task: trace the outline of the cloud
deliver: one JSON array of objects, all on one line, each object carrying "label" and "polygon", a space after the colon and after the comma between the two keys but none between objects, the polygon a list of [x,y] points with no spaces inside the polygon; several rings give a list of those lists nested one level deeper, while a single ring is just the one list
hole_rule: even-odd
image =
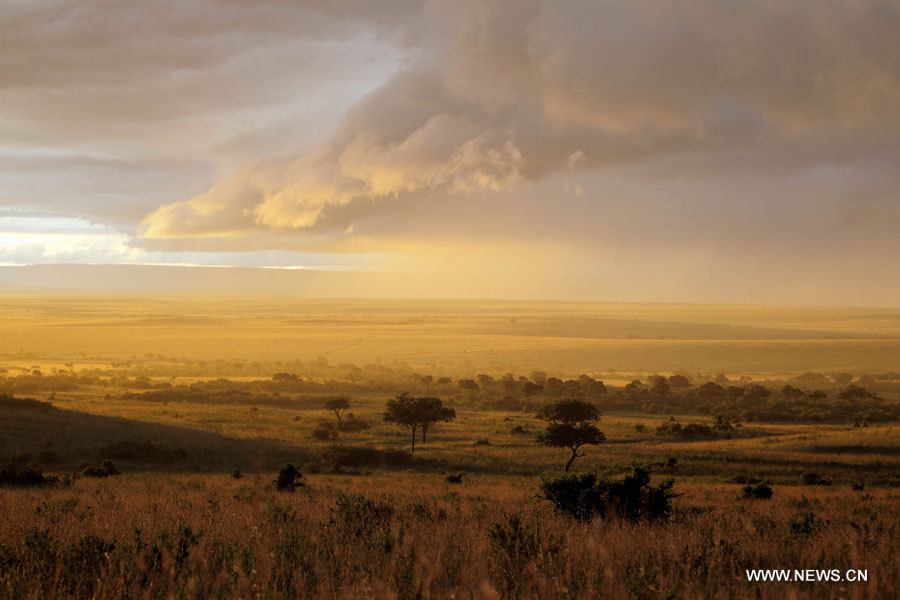
[{"label": "cloud", "polygon": [[328,127],[350,104],[394,72],[413,44],[411,24],[419,10],[404,0],[332,3],[271,0],[180,1],[166,0],[136,4],[107,0],[50,0],[43,2],[0,1],[0,205],[37,206],[45,210],[85,214],[133,233],[141,217],[161,205],[208,190],[218,173],[274,152],[303,152],[328,131]]},{"label": "cloud", "polygon": [[[293,230],[299,234],[353,230],[359,236],[384,215],[396,214],[401,227],[406,213],[416,205],[459,204],[461,198],[521,189],[561,172],[590,172],[638,166],[651,178],[747,170],[762,174],[773,168],[795,173],[825,165],[856,163],[876,170],[900,150],[900,48],[894,39],[900,24],[900,7],[890,2],[867,1],[850,4],[764,1],[731,5],[705,1],[664,3],[604,1],[552,3],[512,0],[488,2],[431,2],[425,7],[422,49],[416,62],[351,107],[329,139],[303,156],[240,169],[203,195],[164,206],[144,219],[144,238],[163,239]],[[568,186],[570,193],[546,202],[557,203],[591,190]]]},{"label": "cloud", "polygon": [[[241,0],[125,4],[111,0],[0,1],[0,205],[74,215],[109,228],[115,251],[165,262],[241,262],[240,254],[281,263],[269,251],[293,256],[332,253],[321,264],[355,264],[430,273],[430,289],[578,297],[610,290],[621,297],[717,297],[716,280],[739,297],[741,272],[780,288],[797,272],[816,278],[807,289],[832,293],[842,280],[858,282],[861,264],[886,273],[898,267],[900,120],[900,7],[894,0],[862,0],[846,3],[758,1],[725,4],[710,0],[575,0],[554,3],[531,0],[325,1]],[[895,299],[899,288],[872,284],[872,293]],[[94,247],[77,260],[104,254]]]}]

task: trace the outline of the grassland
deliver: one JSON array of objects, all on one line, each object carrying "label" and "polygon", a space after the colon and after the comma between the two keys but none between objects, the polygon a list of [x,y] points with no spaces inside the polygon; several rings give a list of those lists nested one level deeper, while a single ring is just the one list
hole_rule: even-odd
[{"label": "grassland", "polygon": [[171,297],[7,296],[0,297],[0,364],[86,364],[91,357],[123,359],[150,353],[204,360],[217,359],[277,360],[324,357],[333,363],[404,362],[416,367],[435,367],[468,372],[549,370],[559,374],[609,371],[669,372],[683,370],[769,376],[802,371],[895,371],[900,350],[900,309],[685,305],[471,301],[373,301]]},{"label": "grassland", "polygon": [[[608,440],[576,463],[578,468],[617,477],[635,464],[654,465],[655,480],[677,480],[674,517],[665,523],[592,522],[584,525],[554,512],[536,493],[541,478],[558,475],[566,456],[535,444],[533,436],[512,434],[514,426],[535,432],[541,425],[531,414],[460,410],[456,421],[438,426],[409,463],[335,465],[333,448],[406,449],[408,434],[379,420],[384,397],[353,398],[352,411],[373,427],[326,443],[311,438],[315,423],[333,417],[312,397],[299,409],[107,400],[100,389],[54,394],[55,412],[11,414],[0,426],[6,452],[51,450],[60,458],[48,470],[63,474],[76,471],[79,463],[96,461],[112,443],[149,443],[179,452],[167,458],[141,456],[116,462],[125,474],[107,479],[80,478],[67,487],[0,491],[4,519],[0,540],[9,567],[0,578],[3,597],[249,597],[345,597],[738,598],[892,598],[900,587],[894,562],[898,549],[896,510],[900,500],[900,426],[755,424],[738,438],[688,442],[652,434],[661,417],[616,414],[600,422]],[[866,569],[867,583],[766,584],[746,582],[745,568]],[[290,461],[302,467],[305,485],[293,494],[273,491],[274,471]],[[771,501],[743,499],[743,482],[756,479],[770,482],[776,493]],[[803,475],[814,471],[831,485],[803,486]],[[462,485],[445,482],[446,473],[464,473]],[[34,574],[46,569],[56,576],[37,585]],[[347,509],[360,496],[376,504]],[[681,419],[697,422],[705,417],[686,414]]]},{"label": "grassland", "polygon": [[[386,400],[416,383],[412,371],[467,375],[538,368],[559,376],[587,371],[614,385],[645,372],[684,370],[745,376],[786,377],[799,370],[897,371],[898,311],[721,307],[464,303],[354,303],[249,301],[61,299],[42,299],[4,298],[0,327],[7,343],[0,362],[10,375],[35,369],[86,373],[78,386],[28,393],[54,409],[5,408],[0,419],[0,459],[30,453],[60,484],[30,488],[0,487],[0,597],[5,598],[734,598],[897,598],[899,590],[900,424],[884,423],[747,422],[727,436],[690,440],[655,432],[670,415],[610,410],[598,423],[607,440],[576,461],[576,469],[616,479],[636,465],[650,466],[654,482],[675,479],[674,513],[665,521],[574,520],[538,496],[540,481],[560,475],[567,453],[534,443],[542,424],[531,411],[481,410],[463,392],[432,389],[456,408],[456,420],[437,425],[409,457],[407,432],[380,419]],[[265,402],[154,401],[134,390],[140,374],[148,385],[185,385],[224,376],[247,383],[297,357],[329,378],[354,373],[350,368],[319,368],[322,355],[331,363],[372,361],[365,378],[385,367],[385,382],[350,397],[352,413],[371,427],[324,442],[312,437],[318,422],[335,418],[323,408],[325,394],[284,393]],[[867,570],[867,582],[749,583],[745,571],[757,568]],[[274,490],[275,473],[289,462],[301,467],[304,484],[293,493]],[[111,456],[123,474],[104,478],[68,476]],[[770,501],[744,498],[744,485],[766,481],[775,491]],[[682,423],[712,423],[713,415],[675,413]],[[880,383],[877,391],[888,401],[897,401],[897,383]],[[461,483],[450,483],[447,474],[462,474]]]}]

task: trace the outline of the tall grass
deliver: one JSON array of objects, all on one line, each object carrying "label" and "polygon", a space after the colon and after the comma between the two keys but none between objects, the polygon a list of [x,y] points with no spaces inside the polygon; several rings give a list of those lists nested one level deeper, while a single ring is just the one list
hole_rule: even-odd
[{"label": "tall grass", "polygon": [[[847,488],[777,487],[772,501],[742,499],[741,485],[682,485],[673,518],[665,522],[576,521],[555,512],[548,502],[537,498],[534,478],[471,476],[461,485],[448,485],[439,474],[379,473],[368,476],[306,475],[307,485],[293,493],[277,493],[271,483],[275,474],[264,473],[238,480],[216,475],[125,475],[114,480],[79,480],[71,487],[46,490],[1,490],[0,498],[0,598],[48,598],[440,598],[898,598],[900,574],[896,568],[900,531],[895,511],[900,495],[892,489],[858,493]],[[868,569],[867,583],[748,583],[744,570],[759,568]]]}]

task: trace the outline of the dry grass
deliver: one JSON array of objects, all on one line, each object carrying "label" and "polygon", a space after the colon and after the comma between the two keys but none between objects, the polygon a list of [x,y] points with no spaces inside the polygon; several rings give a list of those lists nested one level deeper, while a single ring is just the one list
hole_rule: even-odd
[{"label": "dry grass", "polygon": [[[1,491],[0,555],[6,563],[0,574],[0,596],[7,598],[68,597],[293,598],[297,597],[450,598],[896,598],[900,583],[895,561],[898,552],[897,491],[849,492],[845,489],[778,487],[772,501],[742,500],[737,485],[683,485],[673,520],[656,525],[604,522],[583,525],[553,513],[548,504],[535,498],[535,481],[530,478],[471,476],[461,485],[449,485],[437,474],[385,473],[355,477],[308,474],[306,487],[293,494],[275,493],[270,486],[270,472],[238,480],[213,475],[127,475],[115,480],[79,480],[73,487],[47,491]],[[868,569],[868,583],[752,584],[745,581],[745,568]],[[390,515],[382,519],[372,511],[357,515],[336,510],[338,494],[359,494],[390,507]],[[494,526],[509,530],[511,514],[523,523],[512,543],[490,536]],[[97,536],[108,550],[98,554],[84,551],[86,536]]]},{"label": "dry grass", "polygon": [[893,309],[769,307],[594,303],[470,301],[339,301],[268,299],[102,297],[6,296],[0,297],[0,336],[5,342],[0,361],[28,366],[40,357],[45,366],[73,361],[82,366],[106,357],[120,359],[154,353],[198,359],[223,358],[262,360],[327,357],[331,362],[403,361],[418,367],[437,365],[441,367],[525,372],[536,367],[562,373],[614,369],[651,372],[683,369],[768,374],[813,370],[894,370],[900,349],[900,311]]},{"label": "dry grass", "polygon": [[[676,479],[675,515],[665,523],[575,522],[536,497],[542,477],[559,475],[566,453],[536,445],[533,438],[542,424],[524,412],[484,412],[458,404],[456,421],[435,426],[412,460],[338,466],[329,457],[330,442],[315,441],[311,434],[319,420],[333,419],[320,398],[296,397],[296,408],[142,401],[108,379],[99,386],[56,392],[51,400],[61,411],[12,410],[0,419],[0,456],[55,454],[60,459],[44,469],[64,476],[120,443],[151,441],[160,452],[115,461],[125,474],[104,479],[78,478],[71,486],[0,490],[0,598],[486,598],[899,598],[900,429],[899,425],[745,424],[733,437],[693,441],[654,433],[666,416],[610,413],[600,421],[608,441],[576,461],[576,468],[618,477],[633,465],[654,465],[654,479]],[[427,373],[527,372],[537,367],[562,376],[620,370],[779,373],[807,370],[895,370],[900,348],[900,310],[480,302],[344,302],[265,300],[7,297],[0,299],[1,367],[48,368],[74,363],[77,370],[152,353],[196,359],[305,360],[325,355],[331,363],[403,360]],[[340,437],[337,444],[388,457],[408,447],[407,433],[380,420],[385,400],[400,390],[351,398],[352,412],[372,427]],[[758,568],[868,570],[867,583],[749,583],[744,570]],[[274,491],[275,471],[290,461],[302,467],[307,484],[292,494]],[[771,500],[744,500],[741,481],[767,480],[776,490]],[[832,485],[801,486],[811,472]],[[676,415],[682,423],[710,421],[708,416]],[[463,473],[462,485],[446,482],[447,473]],[[512,434],[517,425],[530,434]]]}]

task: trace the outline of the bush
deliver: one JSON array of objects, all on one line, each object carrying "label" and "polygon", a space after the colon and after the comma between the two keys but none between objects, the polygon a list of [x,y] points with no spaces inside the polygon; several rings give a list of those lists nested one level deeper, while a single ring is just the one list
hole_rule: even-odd
[{"label": "bush", "polygon": [[531,433],[529,430],[521,425],[517,425],[509,430],[512,435],[527,435]]},{"label": "bush", "polygon": [[39,467],[32,459],[30,454],[22,454],[12,459],[4,466],[0,470],[0,485],[22,487],[44,485],[47,481]]},{"label": "bush", "polygon": [[489,439],[485,438],[483,438],[476,440],[477,441],[473,444],[476,446],[486,446],[491,445],[491,443]]},{"label": "bush", "polygon": [[312,432],[312,437],[317,440],[324,441],[333,440],[338,437],[338,429],[336,423],[329,421],[320,421]]},{"label": "bush", "polygon": [[710,426],[697,423],[690,423],[685,425],[684,425],[681,431],[681,436],[689,439],[698,438],[704,438],[713,437],[715,434]]},{"label": "bush", "polygon": [[657,427],[656,431],[658,435],[672,435],[690,439],[712,438],[717,436],[716,430],[708,425],[697,423],[690,423],[683,425],[671,419],[662,423]]},{"label": "bush", "polygon": [[353,413],[349,413],[341,421],[338,426],[339,431],[344,432],[351,433],[363,431],[370,427],[369,423],[364,420],[356,418]]},{"label": "bush", "polygon": [[303,483],[299,480],[303,477],[300,471],[292,464],[289,464],[281,470],[275,480],[275,486],[278,491],[294,492],[298,485],[302,487]]},{"label": "bush", "polygon": [[818,473],[812,472],[805,472],[802,477],[802,481],[804,485],[811,486],[820,485],[827,486],[831,485],[831,481],[823,478]]},{"label": "bush", "polygon": [[612,516],[633,521],[644,519],[650,521],[668,518],[672,513],[671,499],[678,495],[672,492],[674,483],[671,479],[654,487],[650,483],[650,475],[648,471],[636,466],[631,474],[618,481],[608,481],[592,473],[567,475],[551,480],[544,480],[540,488],[545,498],[553,502],[556,509],[582,521],[588,521],[595,515],[605,518]]},{"label": "bush", "polygon": [[459,473],[455,474],[447,474],[445,478],[445,482],[452,484],[461,484],[463,480],[463,473]]},{"label": "bush", "polygon": [[319,455],[321,461],[325,463],[326,468],[335,471],[345,468],[367,468],[390,467],[400,467],[409,465],[412,459],[411,453],[403,450],[382,450],[374,447],[333,445],[323,450]]},{"label": "bush", "polygon": [[18,398],[9,394],[0,394],[0,408],[7,409],[32,410],[42,412],[49,412],[59,410],[50,403],[36,400],[33,398]]},{"label": "bush", "polygon": [[746,485],[743,489],[744,498],[753,499],[762,499],[766,500],[771,498],[773,494],[773,489],[769,485],[762,483],[755,485]]},{"label": "bush", "polygon": [[83,464],[80,469],[80,474],[83,476],[100,478],[104,478],[121,474],[121,473],[113,461],[109,460],[103,460],[98,467],[87,464]]}]

